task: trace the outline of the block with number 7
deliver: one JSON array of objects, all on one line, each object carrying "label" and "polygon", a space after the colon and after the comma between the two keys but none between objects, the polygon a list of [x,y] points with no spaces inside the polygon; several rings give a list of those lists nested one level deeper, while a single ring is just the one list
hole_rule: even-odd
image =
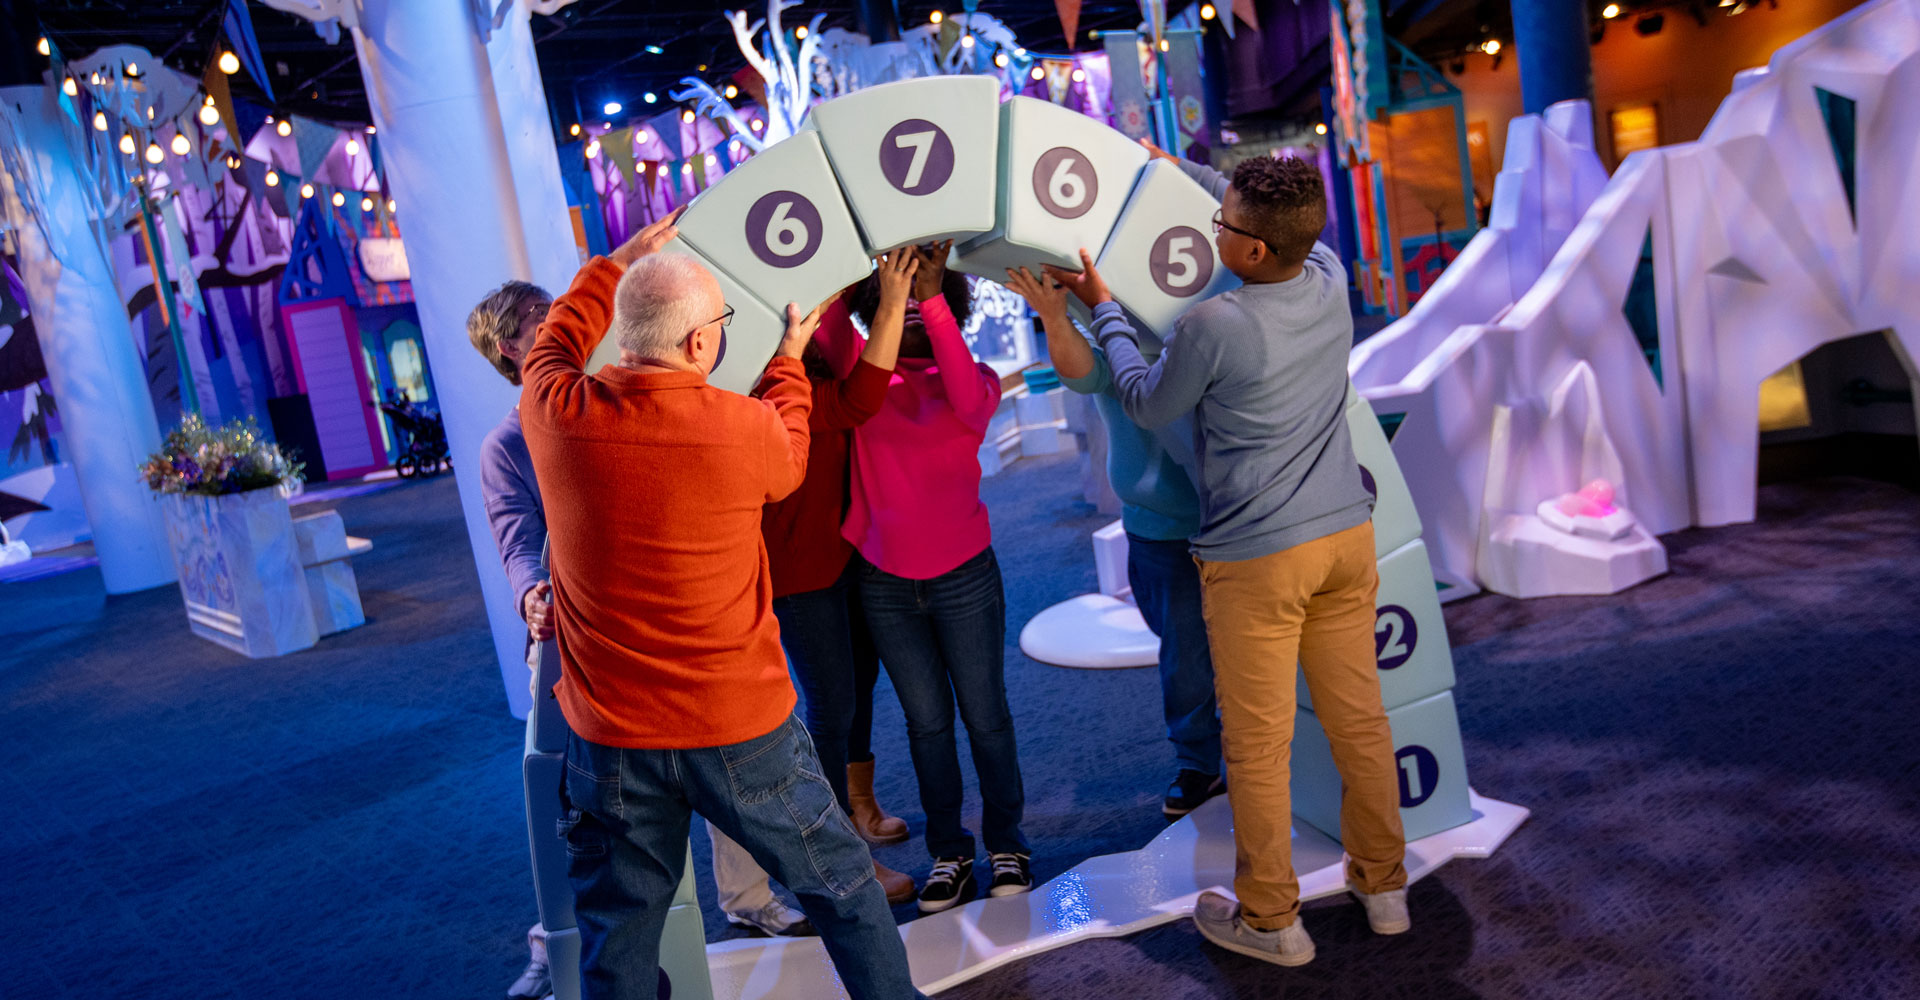
[{"label": "block with number 7", "polygon": [[1172,332],[1176,319],[1195,303],[1238,286],[1241,282],[1219,261],[1211,234],[1211,220],[1220,203],[1170,161],[1156,160],[1146,166],[1097,259],[1097,267],[1118,302],[1148,331],[1166,339]]}]

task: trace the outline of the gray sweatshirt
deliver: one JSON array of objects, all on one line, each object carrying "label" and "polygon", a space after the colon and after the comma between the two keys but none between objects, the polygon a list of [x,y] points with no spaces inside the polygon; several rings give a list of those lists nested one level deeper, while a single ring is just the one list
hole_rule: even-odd
[{"label": "gray sweatshirt", "polygon": [[[1108,322],[1095,325],[1112,369],[1113,388],[1128,416],[1144,428],[1158,428],[1193,413],[1203,518],[1192,548],[1202,560],[1229,561],[1260,558],[1367,522],[1373,503],[1362,484],[1343,413],[1352,330],[1345,270],[1331,249],[1316,243],[1300,275],[1286,282],[1246,285],[1197,304],[1179,319],[1162,355],[1151,367],[1141,357],[1128,324]],[[1227,188],[1227,178],[1201,165],[1181,164],[1217,197]]]}]

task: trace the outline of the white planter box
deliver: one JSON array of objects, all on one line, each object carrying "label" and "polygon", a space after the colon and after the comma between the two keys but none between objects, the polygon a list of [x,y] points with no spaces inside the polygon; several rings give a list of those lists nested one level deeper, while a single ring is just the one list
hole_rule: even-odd
[{"label": "white planter box", "polygon": [[162,494],[169,540],[192,632],[250,657],[270,657],[312,647],[318,639],[305,572],[300,562],[287,498],[278,488],[221,496]]}]

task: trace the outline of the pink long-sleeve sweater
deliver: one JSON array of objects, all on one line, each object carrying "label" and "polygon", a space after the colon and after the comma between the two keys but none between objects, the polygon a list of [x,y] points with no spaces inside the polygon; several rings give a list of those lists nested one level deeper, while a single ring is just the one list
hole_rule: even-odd
[{"label": "pink long-sleeve sweater", "polygon": [[[932,345],[933,359],[899,358],[880,411],[854,431],[850,471],[850,505],[841,533],[868,561],[886,572],[909,579],[933,579],[961,565],[992,543],[988,512],[979,498],[981,474],[977,453],[1001,397],[1000,379],[990,366],[975,361],[945,300],[938,296],[916,304]],[[830,365],[844,375],[865,344],[843,310],[830,311],[819,334]]]}]

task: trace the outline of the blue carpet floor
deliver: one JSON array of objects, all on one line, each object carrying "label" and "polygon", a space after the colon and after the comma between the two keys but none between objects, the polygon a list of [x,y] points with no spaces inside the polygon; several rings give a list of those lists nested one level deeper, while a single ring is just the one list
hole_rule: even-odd
[{"label": "blue carpet floor", "polygon": [[[1480,791],[1531,806],[1536,814],[1493,860],[1456,862],[1413,889],[1416,930],[1398,939],[1372,938],[1355,906],[1326,902],[1307,908],[1320,959],[1288,971],[1206,949],[1186,924],[1061,950],[963,984],[945,997],[1909,997],[1920,993],[1920,573],[1920,495],[1886,484],[1832,479],[1766,487],[1757,524],[1668,537],[1674,573],[1620,596],[1519,602],[1486,595],[1449,606],[1470,772]],[[520,725],[507,716],[450,478],[339,501],[349,531],[377,545],[355,563],[370,624],[283,659],[251,662],[188,635],[174,588],[109,599],[100,621],[8,637],[0,649],[0,940],[8,941],[4,997],[499,997],[526,959],[522,937],[533,916],[519,786]],[[1087,533],[1106,521],[1080,500],[1071,460],[1027,461],[985,484],[1009,596],[1008,670],[1029,797],[1027,829],[1042,880],[1092,855],[1138,848],[1162,828],[1156,800],[1171,770],[1152,671],[1067,671],[1029,662],[1014,648],[1019,624],[1051,602],[1094,588]],[[881,799],[913,825],[916,840],[877,852],[888,865],[925,876],[920,817],[897,703],[882,681],[875,732]],[[703,836],[694,848],[703,902],[713,901]]]}]

